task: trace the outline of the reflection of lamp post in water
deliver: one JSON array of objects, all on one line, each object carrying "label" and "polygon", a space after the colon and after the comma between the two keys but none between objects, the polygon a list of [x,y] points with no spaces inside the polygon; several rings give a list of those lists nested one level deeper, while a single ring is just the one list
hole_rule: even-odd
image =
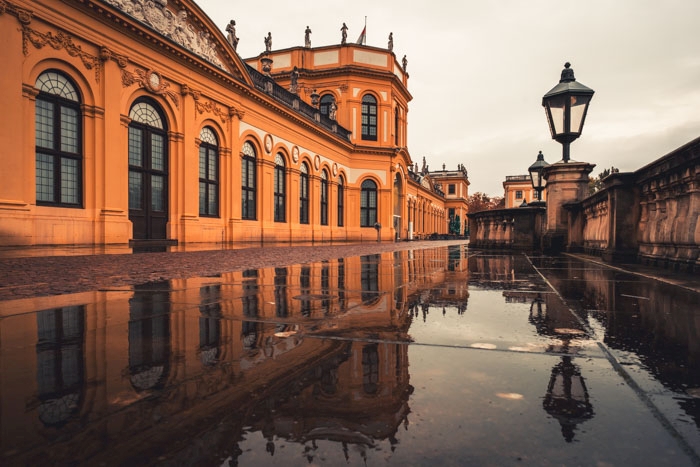
[{"label": "reflection of lamp post in water", "polygon": [[550,346],[550,351],[554,350],[562,354],[561,361],[552,368],[550,379],[543,402],[543,407],[545,411],[559,422],[564,439],[569,443],[573,440],[576,428],[580,424],[592,418],[594,413],[585,382],[578,365],[574,364],[569,354],[571,339],[583,333],[576,329],[564,327],[570,325],[566,317],[559,312],[567,308],[558,307],[557,298],[549,295],[547,301],[539,293],[531,303],[528,321],[534,325],[539,335],[545,335],[561,339],[561,347],[556,349]]},{"label": "reflection of lamp post in water", "polygon": [[589,395],[579,367],[572,362],[572,356],[562,356],[560,362],[552,368],[551,377],[543,403],[544,410],[559,422],[564,439],[568,442],[572,442],[578,425],[592,418],[594,414],[593,407],[589,400]]}]

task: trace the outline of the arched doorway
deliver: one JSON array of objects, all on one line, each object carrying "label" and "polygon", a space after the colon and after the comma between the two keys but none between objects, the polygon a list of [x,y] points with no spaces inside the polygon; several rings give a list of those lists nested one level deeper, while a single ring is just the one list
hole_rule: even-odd
[{"label": "arched doorway", "polygon": [[133,240],[165,239],[167,234],[168,208],[168,170],[167,125],[161,110],[155,103],[148,99],[139,99],[132,105],[129,115],[131,122],[128,129],[129,188],[129,218],[133,225]]}]

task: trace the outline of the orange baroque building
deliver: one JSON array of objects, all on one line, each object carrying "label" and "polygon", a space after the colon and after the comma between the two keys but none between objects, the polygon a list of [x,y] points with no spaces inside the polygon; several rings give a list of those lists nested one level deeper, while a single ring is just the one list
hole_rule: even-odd
[{"label": "orange baroque building", "polygon": [[[377,240],[377,226],[382,240],[406,239],[447,232],[449,219],[444,192],[426,173],[417,174],[407,147],[408,73],[389,49],[353,44],[269,50],[245,61],[235,52],[236,36],[227,38],[194,2],[186,0],[0,0],[0,55],[4,68],[0,76],[0,90],[5,110],[0,115],[0,245],[97,245],[160,242],[183,244],[197,242]],[[462,170],[465,189],[468,184],[466,172]]]}]

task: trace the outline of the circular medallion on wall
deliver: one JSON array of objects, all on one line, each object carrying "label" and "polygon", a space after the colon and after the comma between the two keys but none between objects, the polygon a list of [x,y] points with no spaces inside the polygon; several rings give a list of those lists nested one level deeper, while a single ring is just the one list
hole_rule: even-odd
[{"label": "circular medallion on wall", "polygon": [[161,78],[159,74],[155,72],[151,71],[149,71],[146,76],[147,80],[147,84],[149,88],[153,91],[157,91],[160,89],[161,83]]},{"label": "circular medallion on wall", "polygon": [[292,149],[292,158],[294,163],[297,163],[299,159],[299,148],[296,146],[295,145]]},{"label": "circular medallion on wall", "polygon": [[333,176],[337,176],[338,174],[338,167],[337,163],[334,163],[332,167]]},{"label": "circular medallion on wall", "polygon": [[316,170],[319,170],[320,166],[320,155],[317,154],[314,159],[314,166]]},{"label": "circular medallion on wall", "polygon": [[268,154],[271,153],[273,144],[273,140],[271,135],[270,134],[266,134],[264,140],[265,149]]}]

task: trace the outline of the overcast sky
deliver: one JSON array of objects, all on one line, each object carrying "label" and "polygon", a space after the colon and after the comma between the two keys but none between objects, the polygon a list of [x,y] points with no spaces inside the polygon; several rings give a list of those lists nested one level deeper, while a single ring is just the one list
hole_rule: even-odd
[{"label": "overcast sky", "polygon": [[541,149],[550,164],[561,160],[561,145],[552,140],[541,103],[542,96],[557,84],[565,62],[571,62],[577,81],[595,90],[582,136],[571,145],[571,159],[596,164],[593,175],[612,165],[624,172],[636,170],[700,135],[700,0],[523,0],[479,1],[331,0],[266,0],[257,2],[229,0],[195,0],[223,31],[231,18],[237,22],[238,54],[247,59],[264,51],[264,36],[271,31],[273,50],[304,45],[305,26],[310,26],[312,47],[340,44],[342,22],[348,25],[348,41],[356,41],[367,17],[367,45],[386,48],[389,32],[393,32],[396,58],[407,56],[409,80],[408,146],[412,159],[420,164],[424,155],[431,170],[464,164],[469,172],[470,193],[481,192],[502,197],[504,176],[525,174]]}]

